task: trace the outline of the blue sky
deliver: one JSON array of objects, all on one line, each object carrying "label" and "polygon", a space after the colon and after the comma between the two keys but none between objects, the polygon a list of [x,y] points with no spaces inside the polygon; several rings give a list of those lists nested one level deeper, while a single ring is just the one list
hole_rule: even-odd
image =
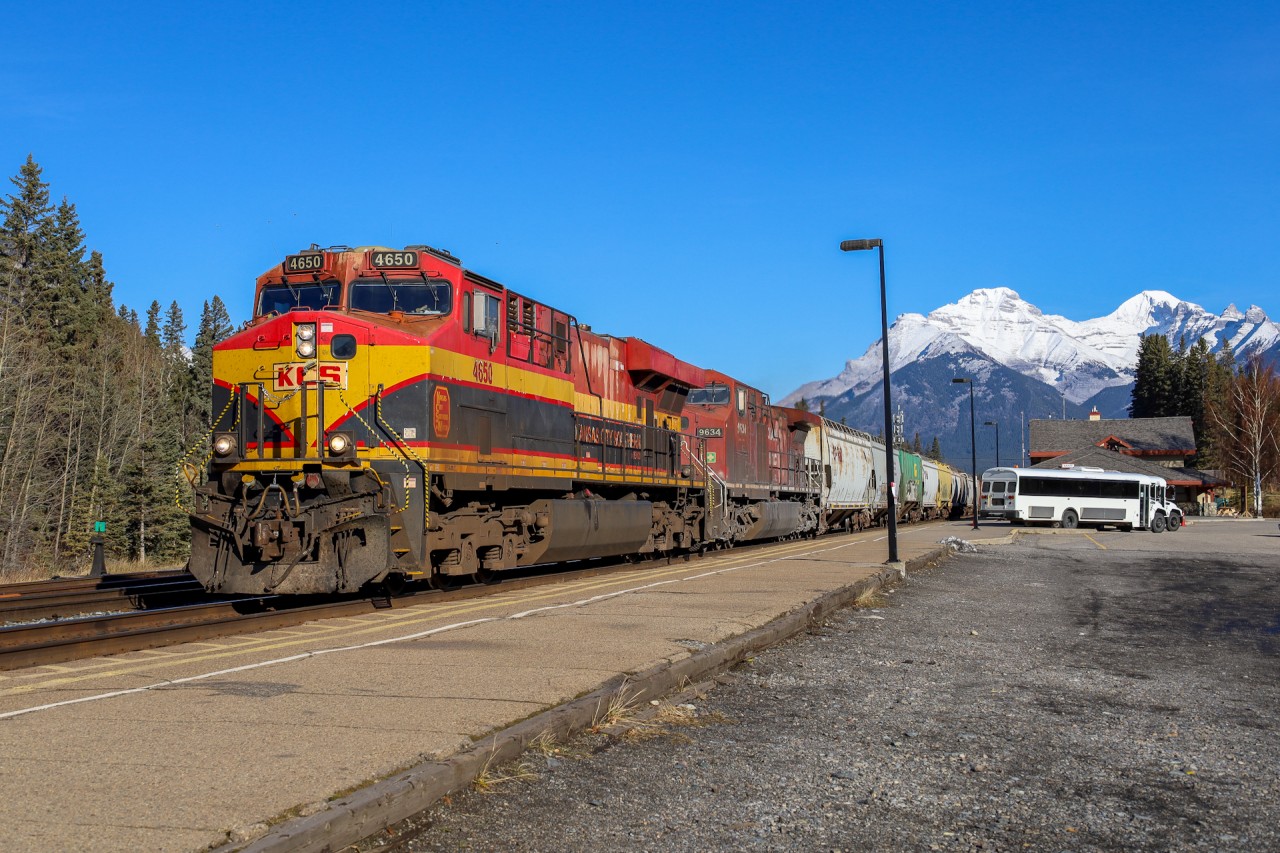
[{"label": "blue sky", "polygon": [[809,379],[831,376],[880,334],[875,253],[841,254],[842,238],[884,238],[891,314],[930,310],[981,286],[1009,286],[1046,311],[1080,319],[1103,314],[1140,289],[1164,289],[1218,312],[1230,301],[1280,312],[1280,12],[1279,4],[1105,3],[687,3],[155,4],[50,4],[9,7],[0,59],[0,172],[12,176],[32,152],[56,194],[76,203],[91,247],[102,251],[119,300],[137,308],[177,298],[193,327],[202,301],[219,293],[238,322],[248,316],[254,276],[307,244],[429,244],[451,249],[469,268],[571,312],[600,331],[643,337],[695,363],[729,371],[779,397]]}]

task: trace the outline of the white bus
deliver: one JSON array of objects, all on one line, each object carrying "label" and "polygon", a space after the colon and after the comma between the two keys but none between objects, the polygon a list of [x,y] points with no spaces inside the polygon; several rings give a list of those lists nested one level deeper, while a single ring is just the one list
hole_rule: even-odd
[{"label": "white bus", "polygon": [[1172,491],[1163,479],[1148,475],[1107,471],[1097,467],[1067,466],[1060,469],[992,468],[983,473],[979,514],[988,517],[1007,518],[1012,524],[1043,523],[1068,529],[1084,525],[1100,528],[1110,524],[1121,530],[1148,529],[1154,532],[1177,531],[1182,525],[1182,513],[1172,501]]}]

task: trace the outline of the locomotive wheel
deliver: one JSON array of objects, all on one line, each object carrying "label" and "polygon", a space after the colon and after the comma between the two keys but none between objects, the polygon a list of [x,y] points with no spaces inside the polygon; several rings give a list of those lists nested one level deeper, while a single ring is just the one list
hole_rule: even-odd
[{"label": "locomotive wheel", "polygon": [[486,585],[492,585],[500,582],[500,572],[491,569],[481,568],[473,576],[476,582]]},{"label": "locomotive wheel", "polygon": [[432,573],[429,583],[432,589],[443,591],[455,589],[461,585],[461,581],[459,576],[451,575],[441,572]]},{"label": "locomotive wheel", "polygon": [[407,577],[401,573],[391,573],[381,583],[382,591],[389,597],[398,597],[404,594],[407,586]]}]

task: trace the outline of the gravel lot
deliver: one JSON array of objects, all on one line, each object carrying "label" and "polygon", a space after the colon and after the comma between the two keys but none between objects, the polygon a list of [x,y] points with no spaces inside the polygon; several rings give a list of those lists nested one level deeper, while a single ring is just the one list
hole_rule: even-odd
[{"label": "gravel lot", "polygon": [[529,755],[523,767],[537,778],[492,785],[488,792],[469,791],[397,828],[397,850],[1136,850],[1280,850],[1280,740],[1276,732],[1280,714],[1280,538],[1273,522],[1215,522],[1170,534],[1104,533],[1028,536],[1014,546],[984,548],[909,577],[865,608],[843,611],[820,630],[785,643],[732,672],[710,692],[658,710],[666,726],[641,725],[622,737],[597,733]]}]

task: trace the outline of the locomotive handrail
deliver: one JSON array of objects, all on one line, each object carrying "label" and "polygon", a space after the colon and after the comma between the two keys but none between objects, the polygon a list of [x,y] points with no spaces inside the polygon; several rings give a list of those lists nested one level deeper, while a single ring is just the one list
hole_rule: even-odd
[{"label": "locomotive handrail", "polygon": [[[727,504],[727,484],[700,458],[690,449],[683,435],[681,438],[681,445],[682,449],[688,452],[689,458],[694,462],[696,466],[701,468],[708,477],[708,479],[718,485],[722,492],[722,497],[720,506]],[[712,502],[710,508],[715,508],[714,497],[714,492],[712,492]]]}]

